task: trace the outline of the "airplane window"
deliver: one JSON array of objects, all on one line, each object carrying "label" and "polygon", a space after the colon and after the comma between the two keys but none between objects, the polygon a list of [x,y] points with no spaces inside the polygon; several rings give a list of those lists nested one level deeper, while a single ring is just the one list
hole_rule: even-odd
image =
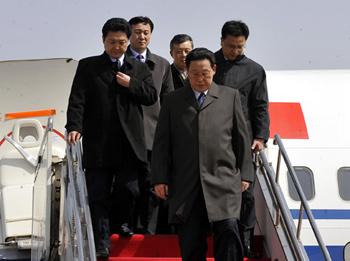
[{"label": "airplane window", "polygon": [[[294,169],[297,177],[304,193],[307,200],[312,200],[315,196],[315,191],[314,178],[312,170],[310,168],[301,166],[295,166]],[[300,201],[298,194],[295,188],[294,184],[290,175],[288,171],[288,186],[289,194],[292,199],[296,201]]]},{"label": "airplane window", "polygon": [[344,261],[349,261],[350,259],[350,242],[349,242],[345,245],[344,250],[344,257],[343,255]]},{"label": "airplane window", "polygon": [[338,170],[337,174],[338,178],[338,181],[339,193],[342,199],[345,200],[349,201],[350,199],[350,192],[349,188],[350,180],[350,167],[343,167],[339,169]]}]

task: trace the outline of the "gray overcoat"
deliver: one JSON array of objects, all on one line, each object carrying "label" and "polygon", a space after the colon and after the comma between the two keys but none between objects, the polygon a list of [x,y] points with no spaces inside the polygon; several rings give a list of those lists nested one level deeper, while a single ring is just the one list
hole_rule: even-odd
[{"label": "gray overcoat", "polygon": [[193,91],[189,85],[170,93],[163,102],[156,131],[152,160],[152,184],[169,184],[169,223],[185,222],[193,206],[193,200],[197,193],[203,191],[208,217],[210,222],[223,220],[229,218],[239,218],[241,203],[241,180],[253,181],[253,168],[249,137],[245,120],[243,115],[238,91],[228,87],[218,85],[213,82],[208,92],[203,105],[199,107]]},{"label": "gray overcoat", "polygon": [[[153,53],[148,49],[147,50],[146,63],[148,67],[152,74],[153,83],[155,88],[157,92],[158,99],[154,105],[148,106],[142,106],[143,110],[144,131],[146,146],[147,150],[152,150],[154,135],[162,102],[165,95],[173,91],[174,89],[172,77],[171,68],[169,62],[164,58]],[[126,53],[127,56],[132,56],[132,53],[129,47]]]}]

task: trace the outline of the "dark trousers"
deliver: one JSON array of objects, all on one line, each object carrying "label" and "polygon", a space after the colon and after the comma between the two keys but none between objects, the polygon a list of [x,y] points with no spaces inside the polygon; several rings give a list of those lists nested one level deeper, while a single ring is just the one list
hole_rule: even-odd
[{"label": "dark trousers", "polygon": [[[148,160],[148,164],[143,166],[139,172],[138,181],[140,192],[140,196],[136,199],[136,203],[134,215],[134,228],[136,228],[136,231],[140,233],[148,233],[155,234],[155,224],[153,224],[156,220],[151,221],[154,211],[157,206],[158,202],[158,198],[152,193],[152,188],[150,180],[150,168],[152,155],[152,151],[148,150],[147,152]],[[153,223],[149,226],[150,221]]]},{"label": "dark trousers", "polygon": [[110,234],[109,213],[111,198],[112,183],[116,170],[109,168],[96,168],[92,169],[90,168],[85,170],[86,179],[86,183],[88,192],[89,204],[91,215],[93,229],[95,242],[95,246],[97,250],[107,248],[109,248],[110,244],[110,240],[109,238]]},{"label": "dark trousers", "polygon": [[255,182],[253,182],[249,187],[247,190],[242,193],[242,202],[241,206],[240,219],[238,224],[242,243],[245,246],[251,245],[253,238],[254,233],[254,229],[256,222],[255,205],[254,190],[254,186]]},{"label": "dark trousers", "polygon": [[136,155],[130,152],[128,157],[124,157],[123,162],[114,181],[114,184],[111,197],[111,204],[110,219],[111,221],[110,226],[112,233],[119,233],[119,229],[122,224],[127,224],[131,229],[133,222],[134,218],[134,214],[136,201],[140,194],[139,181],[139,174],[146,164],[137,159]]},{"label": "dark trousers", "polygon": [[152,151],[148,150],[147,152],[148,160],[148,166],[142,169],[139,174],[139,182],[140,194],[136,201],[135,211],[134,216],[134,228],[138,228],[135,230],[140,233],[161,234],[174,234],[175,230],[174,226],[168,223],[168,204],[164,201],[159,199],[152,191],[152,186],[150,180],[150,170],[152,154]]},{"label": "dark trousers", "polygon": [[[186,223],[177,225],[177,230],[182,258],[183,261],[206,261],[207,243],[207,239],[209,224],[206,208],[202,193],[198,193],[200,194],[197,198]],[[243,252],[237,224],[237,219],[231,218],[212,223],[214,246],[214,256],[216,261],[239,261],[243,260]]]},{"label": "dark trousers", "polygon": [[169,209],[168,202],[163,200],[158,200],[158,206],[157,204],[158,211],[157,215],[156,234],[175,234],[175,229],[174,225],[168,223],[168,215]]}]

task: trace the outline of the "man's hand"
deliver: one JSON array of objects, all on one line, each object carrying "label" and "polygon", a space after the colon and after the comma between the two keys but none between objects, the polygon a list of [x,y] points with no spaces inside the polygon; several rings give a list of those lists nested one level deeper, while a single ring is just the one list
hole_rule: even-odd
[{"label": "man's hand", "polygon": [[263,148],[264,150],[265,144],[263,139],[254,139],[251,148],[252,149],[254,153],[261,151]]},{"label": "man's hand", "polygon": [[250,184],[250,183],[246,181],[242,181],[241,184],[241,189],[243,193],[245,191],[249,188]]},{"label": "man's hand", "polygon": [[167,198],[168,194],[168,185],[164,184],[158,184],[154,186],[155,192],[156,195],[160,198],[164,200]]},{"label": "man's hand", "polygon": [[117,82],[122,86],[128,88],[130,85],[130,76],[121,72],[117,72],[116,77]]},{"label": "man's hand", "polygon": [[70,144],[74,144],[80,139],[81,135],[79,132],[75,131],[71,131],[71,133],[70,131],[67,137],[67,142]]}]

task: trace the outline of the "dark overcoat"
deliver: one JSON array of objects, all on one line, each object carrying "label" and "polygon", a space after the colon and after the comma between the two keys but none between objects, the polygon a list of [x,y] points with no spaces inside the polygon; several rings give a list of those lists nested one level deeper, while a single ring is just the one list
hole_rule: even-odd
[{"label": "dark overcoat", "polygon": [[241,180],[253,181],[253,167],[251,157],[250,141],[248,137],[248,133],[241,107],[239,93],[234,89],[212,83],[203,105],[199,107],[193,91],[189,85],[170,93],[163,103],[156,132],[152,158],[152,184],[169,184],[169,222],[174,223],[186,221],[192,207],[193,200],[200,187],[203,192],[208,215],[210,221],[217,221],[229,218],[239,218],[241,203]]},{"label": "dark overcoat", "polygon": [[116,149],[113,145],[117,134],[115,131],[119,125],[122,129],[137,158],[145,163],[147,159],[144,135],[142,105],[153,105],[157,100],[157,94],[153,82],[151,73],[147,66],[125,56],[124,62],[121,71],[127,74],[131,77],[129,89],[117,84],[110,57],[105,53],[99,56],[90,57],[80,60],[77,69],[72,86],[67,113],[67,121],[66,128],[68,132],[73,131],[77,131],[81,133],[83,137],[83,148],[84,152],[83,157],[84,166],[92,168],[97,167],[106,167],[115,165],[114,150]]},{"label": "dark overcoat", "polygon": [[174,64],[175,63],[171,64],[171,69],[173,80],[175,90],[176,89],[178,89],[184,87],[185,85],[186,80],[184,79],[183,78],[178,70],[175,66]]},{"label": "dark overcoat", "polygon": [[234,61],[230,61],[225,59],[221,49],[215,53],[216,63],[216,72],[214,76],[214,80],[216,83],[231,87],[239,90],[243,112],[247,121],[248,129],[250,133],[251,139],[259,138],[267,141],[269,137],[269,129],[268,94],[266,80],[266,74],[264,68],[254,61],[244,55],[240,56]]}]

